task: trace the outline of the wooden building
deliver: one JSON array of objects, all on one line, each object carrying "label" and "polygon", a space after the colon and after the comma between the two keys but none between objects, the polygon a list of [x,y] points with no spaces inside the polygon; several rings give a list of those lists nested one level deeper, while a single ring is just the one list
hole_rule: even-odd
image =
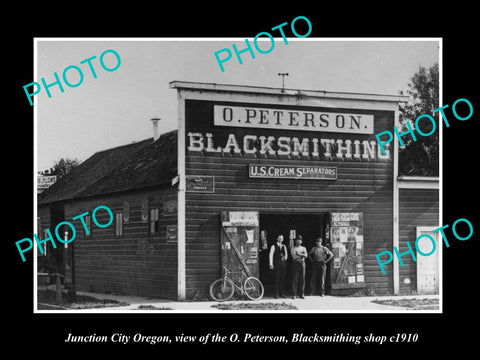
[{"label": "wooden building", "polygon": [[[418,256],[416,262],[410,257],[403,257],[405,265],[399,268],[398,274],[399,292],[404,294],[417,293],[439,294],[441,283],[441,267],[442,241],[438,232],[432,234],[432,231],[440,226],[439,215],[439,178],[412,177],[402,176],[398,178],[399,196],[399,253],[404,252],[408,250],[405,242],[409,241],[411,245],[419,235],[427,233],[436,240],[436,251],[428,257]],[[428,244],[418,244],[424,252],[433,245]]]},{"label": "wooden building", "polygon": [[[392,129],[398,119],[398,105],[405,97],[397,96],[296,90],[173,81],[169,85],[178,92],[178,130],[159,137],[97,153],[40,195],[39,206],[40,225],[43,229],[101,205],[109,206],[115,214],[115,224],[105,229],[95,229],[87,237],[78,223],[79,237],[71,245],[72,276],[76,289],[132,294],[183,300],[203,299],[207,296],[209,284],[222,275],[222,267],[260,277],[269,296],[272,279],[268,264],[268,250],[279,234],[284,235],[286,245],[290,247],[294,236],[301,234],[308,251],[320,235],[335,255],[328,269],[327,291],[332,294],[387,294],[416,292],[416,265],[413,261],[400,268],[395,261],[386,266],[386,275],[382,273],[374,255],[394,247],[401,249],[406,240],[414,241],[417,228],[438,225],[438,183],[426,192],[408,184],[404,189],[397,179],[397,145],[392,145],[384,155],[377,146],[375,133]],[[412,184],[415,179],[403,180]]]},{"label": "wooden building", "polygon": [[[157,140],[150,139],[96,153],[41,194],[38,203],[38,234],[43,234],[46,228],[53,229],[60,221],[70,221],[76,228],[76,239],[70,243],[66,254],[61,243],[57,249],[51,249],[50,244],[46,250],[47,256],[54,259],[59,271],[66,272],[67,278],[71,278],[77,290],[170,298],[177,298],[177,247],[174,229],[177,225],[177,186],[171,182],[177,175],[176,152],[177,132],[166,133]],[[91,218],[92,212],[99,204],[110,208],[114,216],[113,225],[103,229],[95,226]],[[87,235],[80,221],[71,221],[73,217],[88,211],[90,216],[85,219],[91,234]],[[98,211],[98,223],[108,224],[108,213]],[[67,269],[62,268],[66,256]],[[39,256],[39,268],[44,263]]]}]

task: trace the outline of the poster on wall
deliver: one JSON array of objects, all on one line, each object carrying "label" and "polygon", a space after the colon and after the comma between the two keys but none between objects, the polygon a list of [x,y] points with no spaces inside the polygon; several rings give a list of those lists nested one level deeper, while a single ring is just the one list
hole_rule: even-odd
[{"label": "poster on wall", "polygon": [[344,213],[331,213],[331,245],[334,256],[331,283],[332,281],[332,290],[365,287],[363,266],[363,213],[358,213],[346,212]]},{"label": "poster on wall", "polygon": [[222,265],[231,271],[230,275],[234,281],[243,281],[246,277],[251,276],[258,277],[259,271],[259,263],[258,252],[260,239],[259,222],[259,213],[246,211],[225,211],[221,213],[222,226],[221,233],[221,250],[222,248],[221,261]]}]

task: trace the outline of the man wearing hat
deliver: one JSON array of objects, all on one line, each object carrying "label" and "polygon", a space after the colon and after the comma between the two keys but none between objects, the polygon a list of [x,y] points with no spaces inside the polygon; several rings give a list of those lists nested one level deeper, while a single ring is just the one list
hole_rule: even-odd
[{"label": "man wearing hat", "polygon": [[298,298],[304,299],[305,277],[305,260],[308,255],[306,248],[301,245],[303,240],[302,236],[298,235],[295,240],[295,243],[291,250],[292,260],[292,271],[293,275],[292,284],[293,299],[299,294]]}]

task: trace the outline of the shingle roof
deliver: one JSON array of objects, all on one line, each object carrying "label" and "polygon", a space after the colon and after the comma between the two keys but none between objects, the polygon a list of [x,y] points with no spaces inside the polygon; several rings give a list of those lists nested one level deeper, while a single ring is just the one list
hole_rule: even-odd
[{"label": "shingle roof", "polygon": [[98,152],[93,155],[77,167],[73,169],[65,176],[39,195],[38,203],[43,204],[86,197],[94,195],[103,194],[164,184],[172,180],[177,174],[177,130],[162,135],[155,143],[152,138],[126,145]]}]

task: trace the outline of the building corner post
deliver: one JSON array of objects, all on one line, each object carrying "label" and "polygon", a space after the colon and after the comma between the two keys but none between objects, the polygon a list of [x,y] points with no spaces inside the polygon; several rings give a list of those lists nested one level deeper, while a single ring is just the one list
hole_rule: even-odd
[{"label": "building corner post", "polygon": [[185,229],[186,223],[185,175],[185,102],[178,89],[178,118],[179,122],[178,131],[178,147],[177,166],[179,179],[178,186],[178,229],[177,242],[178,246],[177,259],[178,274],[177,283],[177,297],[178,301],[186,301],[186,233]]},{"label": "building corner post", "polygon": [[[394,141],[393,176],[393,248],[399,249],[399,193],[398,174],[399,158],[398,160],[399,150],[399,146],[398,141]],[[399,262],[394,260],[393,263],[393,291],[395,295],[400,294],[399,283],[400,282],[399,275]],[[397,109],[395,110],[394,121],[394,126],[398,127],[400,125],[399,118],[399,107],[397,104]]]}]

